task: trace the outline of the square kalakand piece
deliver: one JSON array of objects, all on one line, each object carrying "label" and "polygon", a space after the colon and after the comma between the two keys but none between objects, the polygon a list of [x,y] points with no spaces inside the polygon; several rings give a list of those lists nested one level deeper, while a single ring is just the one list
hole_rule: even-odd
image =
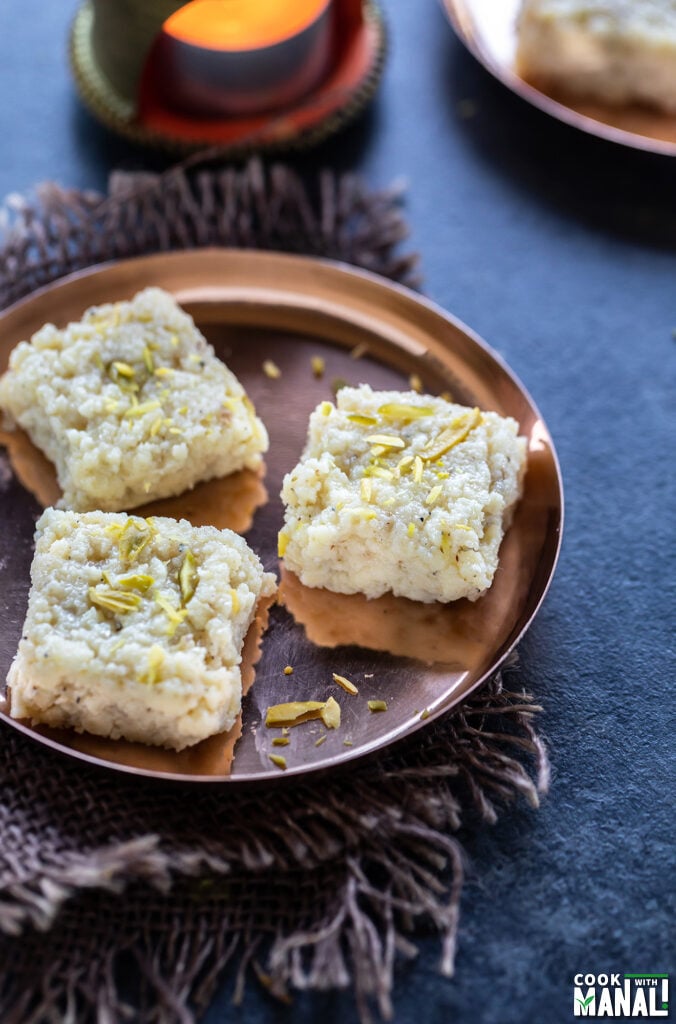
[{"label": "square kalakand piece", "polygon": [[515,420],[413,392],[374,392],[366,385],[341,388],[335,405],[325,401],[310,416],[308,441],[300,462],[284,479],[282,494],[286,517],[279,539],[279,552],[287,569],[295,573],[304,585],[375,598],[387,592],[424,602],[446,602],[465,597],[474,601],[490,587],[497,569],[499,548],[513,509],[520,496],[526,460],[526,443]]},{"label": "square kalakand piece", "polygon": [[22,638],[8,677],[11,716],[58,728],[68,727],[98,735],[181,749],[231,727],[241,709],[241,664],[243,644],[260,602],[275,593],[275,581],[241,537],[229,531],[158,517],[147,519],[116,513],[46,510],[37,524],[36,549],[31,571],[32,585]]},{"label": "square kalakand piece", "polygon": [[671,113],[676,112],[676,4],[671,0],[525,0],[518,21],[517,70],[524,78],[549,91],[614,106],[643,103]]},{"label": "square kalakand piece", "polygon": [[63,496],[59,506],[76,510],[127,510],[149,501],[182,493],[198,482],[260,465],[268,444],[267,433],[238,379],[216,356],[191,319],[165,291],[149,287],[131,301],[90,308],[80,321],[60,330],[49,324],[13,350],[8,371],[0,380],[0,407],[22,428],[55,465]]}]

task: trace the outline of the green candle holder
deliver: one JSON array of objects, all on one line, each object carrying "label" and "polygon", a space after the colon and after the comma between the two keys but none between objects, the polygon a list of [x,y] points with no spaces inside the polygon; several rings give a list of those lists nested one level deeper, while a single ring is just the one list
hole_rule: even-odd
[{"label": "green candle holder", "polygon": [[[331,49],[324,74],[305,95],[293,95],[281,109],[239,110],[222,94],[220,105],[205,103],[203,112],[195,102],[177,102],[176,78],[166,64],[160,67],[162,25],[185,4],[177,0],[85,0],[73,21],[70,44],[71,65],[79,95],[92,114],[112,130],[137,143],[184,154],[210,146],[227,156],[239,156],[255,151],[275,151],[312,146],[344,127],[369,103],[378,86],[386,56],[386,32],[382,13],[375,0],[333,0]],[[198,84],[184,74],[181,83],[182,95],[200,95]],[[265,76],[251,61],[247,70],[254,85]],[[166,87],[168,80],[174,83],[174,89]]]}]

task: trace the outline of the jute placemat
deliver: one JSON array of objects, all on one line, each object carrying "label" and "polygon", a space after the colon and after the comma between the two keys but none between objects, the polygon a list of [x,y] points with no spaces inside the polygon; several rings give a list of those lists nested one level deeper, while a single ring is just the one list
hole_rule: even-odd
[{"label": "jute placemat", "polygon": [[[267,793],[193,789],[188,793],[84,767],[39,747],[7,727],[0,731],[0,1020],[5,1024],[39,1024],[43,1022],[192,1024],[209,1003],[224,973],[233,978],[233,999],[241,999],[247,978],[256,978],[277,998],[289,1000],[294,989],[352,988],[361,1020],[390,1015],[393,974],[400,959],[416,954],[415,934],[433,928],[440,936],[440,971],[452,975],[464,859],[459,830],[468,820],[491,824],[500,810],[520,796],[535,807],[548,782],[548,758],[532,722],[538,708],[521,689],[513,662],[448,718],[415,735],[414,741],[369,761],[346,776],[275,787]],[[244,169],[173,170],[161,176],[115,174],[107,197],[43,185],[32,199],[9,197],[0,227],[0,307],[72,270],[106,260],[167,249],[220,245],[277,249],[333,257],[411,283],[417,261],[396,251],[406,231],[395,190],[368,192],[355,178],[327,173],[307,186],[283,166],[264,171],[256,161]]]}]

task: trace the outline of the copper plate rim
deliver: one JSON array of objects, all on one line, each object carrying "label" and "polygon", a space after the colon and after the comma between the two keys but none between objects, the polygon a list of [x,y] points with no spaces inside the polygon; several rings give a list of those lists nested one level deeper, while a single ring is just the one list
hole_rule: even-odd
[{"label": "copper plate rim", "polygon": [[601,121],[580,112],[546,94],[517,75],[512,68],[498,61],[486,46],[480,33],[476,31],[473,17],[471,0],[439,0],[459,39],[486,70],[513,92],[547,114],[579,130],[622,146],[666,156],[676,156],[676,142],[640,134]]},{"label": "copper plate rim", "polygon": [[456,331],[477,373],[498,373],[516,390],[528,407],[547,446],[556,485],[556,520],[553,526],[548,562],[536,601],[515,630],[508,645],[470,685],[450,694],[425,718],[405,723],[383,738],[377,738],[355,749],[349,748],[318,765],[289,766],[284,773],[274,769],[253,777],[198,775],[157,771],[109,761],[64,745],[0,711],[0,720],[42,745],[95,767],[166,782],[223,784],[249,786],[294,779],[352,766],[392,745],[404,741],[443,716],[473,693],[501,666],[532,624],[550,587],[561,550],[564,518],[563,482],[557,452],[540,413],[526,388],[498,353],[465,324],[432,301],[372,273],[334,261],[274,253],[214,248],[138,257],[122,261],[113,261],[75,272],[24,297],[0,314],[0,330],[16,342],[22,337],[22,323],[38,314],[47,321],[47,310],[61,298],[82,293],[82,307],[118,296],[120,287],[112,296],[108,282],[115,284],[118,277],[138,288],[150,285],[164,286],[183,303],[229,302],[236,304],[244,324],[274,325],[275,315],[292,310],[328,323],[343,320],[364,330],[372,330],[414,353],[422,348],[414,336],[431,332],[415,325],[420,318]]}]

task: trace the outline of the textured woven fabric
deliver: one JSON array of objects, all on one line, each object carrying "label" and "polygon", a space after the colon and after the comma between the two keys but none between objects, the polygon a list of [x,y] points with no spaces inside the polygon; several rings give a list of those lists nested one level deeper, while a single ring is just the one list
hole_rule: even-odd
[{"label": "textured woven fabric", "polygon": [[[415,929],[433,927],[440,935],[440,970],[452,974],[463,864],[458,830],[468,817],[490,824],[501,807],[521,796],[535,807],[548,782],[548,758],[531,722],[538,709],[526,694],[506,690],[501,672],[450,717],[417,734],[414,740],[358,767],[322,780],[321,791],[310,782],[278,784],[268,792],[182,788],[174,784],[149,783],[86,767],[44,749],[7,727],[0,732],[0,1018],[4,1024],[37,1024],[46,1021],[193,1022],[207,1004],[225,968],[236,965],[234,998],[240,997],[247,977],[254,977],[284,1001],[292,988],[352,987],[363,1021],[373,1007],[387,1018],[396,960],[414,953]],[[394,190],[370,194],[356,180],[325,175],[312,191],[283,167],[264,170],[256,162],[243,170],[171,171],[161,177],[115,175],[108,198],[42,187],[33,203],[14,198],[6,210],[0,254],[0,303],[5,304],[62,274],[101,260],[173,248],[218,244],[281,249],[331,256],[411,282],[416,261],[395,252],[406,231]]]}]

